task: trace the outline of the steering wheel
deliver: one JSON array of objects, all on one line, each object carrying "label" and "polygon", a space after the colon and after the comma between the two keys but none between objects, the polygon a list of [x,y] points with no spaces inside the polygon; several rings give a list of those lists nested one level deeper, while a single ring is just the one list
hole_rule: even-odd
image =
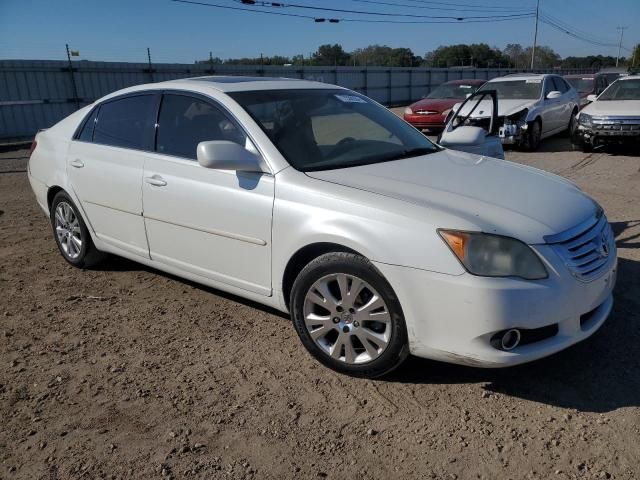
[{"label": "steering wheel", "polygon": [[340,146],[355,141],[355,138],[351,137],[345,137],[336,143],[336,146]]}]

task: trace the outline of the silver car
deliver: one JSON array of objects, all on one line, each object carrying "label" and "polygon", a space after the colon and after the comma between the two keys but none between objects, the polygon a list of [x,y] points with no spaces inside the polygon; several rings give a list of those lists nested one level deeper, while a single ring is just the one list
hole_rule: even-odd
[{"label": "silver car", "polygon": [[[503,144],[514,145],[527,150],[536,150],[543,139],[567,130],[571,133],[575,129],[576,121],[575,117],[579,110],[579,94],[561,76],[552,74],[515,74],[493,79],[484,84],[477,92],[495,90],[498,100],[498,134]],[[492,102],[486,100],[473,109],[473,105],[465,106],[462,111],[458,112],[461,104],[455,105],[451,111],[459,113],[458,117],[463,117],[468,125],[486,126],[492,115]]]}]

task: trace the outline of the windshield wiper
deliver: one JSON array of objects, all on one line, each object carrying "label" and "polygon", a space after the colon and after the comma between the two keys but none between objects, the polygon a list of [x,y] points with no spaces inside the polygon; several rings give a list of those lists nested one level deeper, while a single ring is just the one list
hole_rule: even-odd
[{"label": "windshield wiper", "polygon": [[415,157],[428,154],[437,152],[438,150],[436,148],[422,147],[413,148],[404,150],[400,152],[397,152],[384,159],[384,161],[390,161],[403,159]]}]

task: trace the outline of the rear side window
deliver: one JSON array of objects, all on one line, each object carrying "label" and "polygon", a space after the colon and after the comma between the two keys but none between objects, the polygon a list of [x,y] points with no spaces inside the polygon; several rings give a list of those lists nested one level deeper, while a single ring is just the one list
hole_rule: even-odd
[{"label": "rear side window", "polygon": [[155,116],[154,101],[154,95],[138,95],[106,102],[100,106],[93,136],[93,142],[112,146],[135,149],[151,149]]},{"label": "rear side window", "polygon": [[204,141],[227,140],[244,146],[247,138],[241,129],[220,109],[210,103],[188,95],[164,94],[159,115],[156,142],[156,149],[157,153],[172,155],[196,160],[197,144]]},{"label": "rear side window", "polygon": [[93,138],[93,134],[94,130],[96,116],[99,109],[95,108],[86,120],[79,135],[76,138],[81,141],[87,142],[91,142]]}]

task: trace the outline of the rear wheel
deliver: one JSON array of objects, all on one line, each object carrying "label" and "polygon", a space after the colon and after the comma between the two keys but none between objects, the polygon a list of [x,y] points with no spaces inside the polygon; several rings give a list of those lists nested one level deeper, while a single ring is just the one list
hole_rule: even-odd
[{"label": "rear wheel", "polygon": [[303,344],[312,355],[324,365],[340,372],[356,376],[373,378],[386,374],[401,364],[408,354],[407,334],[401,307],[391,287],[381,274],[367,259],[355,254],[343,252],[335,252],[320,256],[305,267],[295,280],[291,295],[291,308],[294,325]]},{"label": "rear wheel", "polygon": [[66,192],[60,191],[55,196],[50,207],[50,219],[56,243],[64,259],[71,264],[79,268],[91,267],[103,259],[104,254],[96,249],[93,243],[88,230],[75,204]]}]

